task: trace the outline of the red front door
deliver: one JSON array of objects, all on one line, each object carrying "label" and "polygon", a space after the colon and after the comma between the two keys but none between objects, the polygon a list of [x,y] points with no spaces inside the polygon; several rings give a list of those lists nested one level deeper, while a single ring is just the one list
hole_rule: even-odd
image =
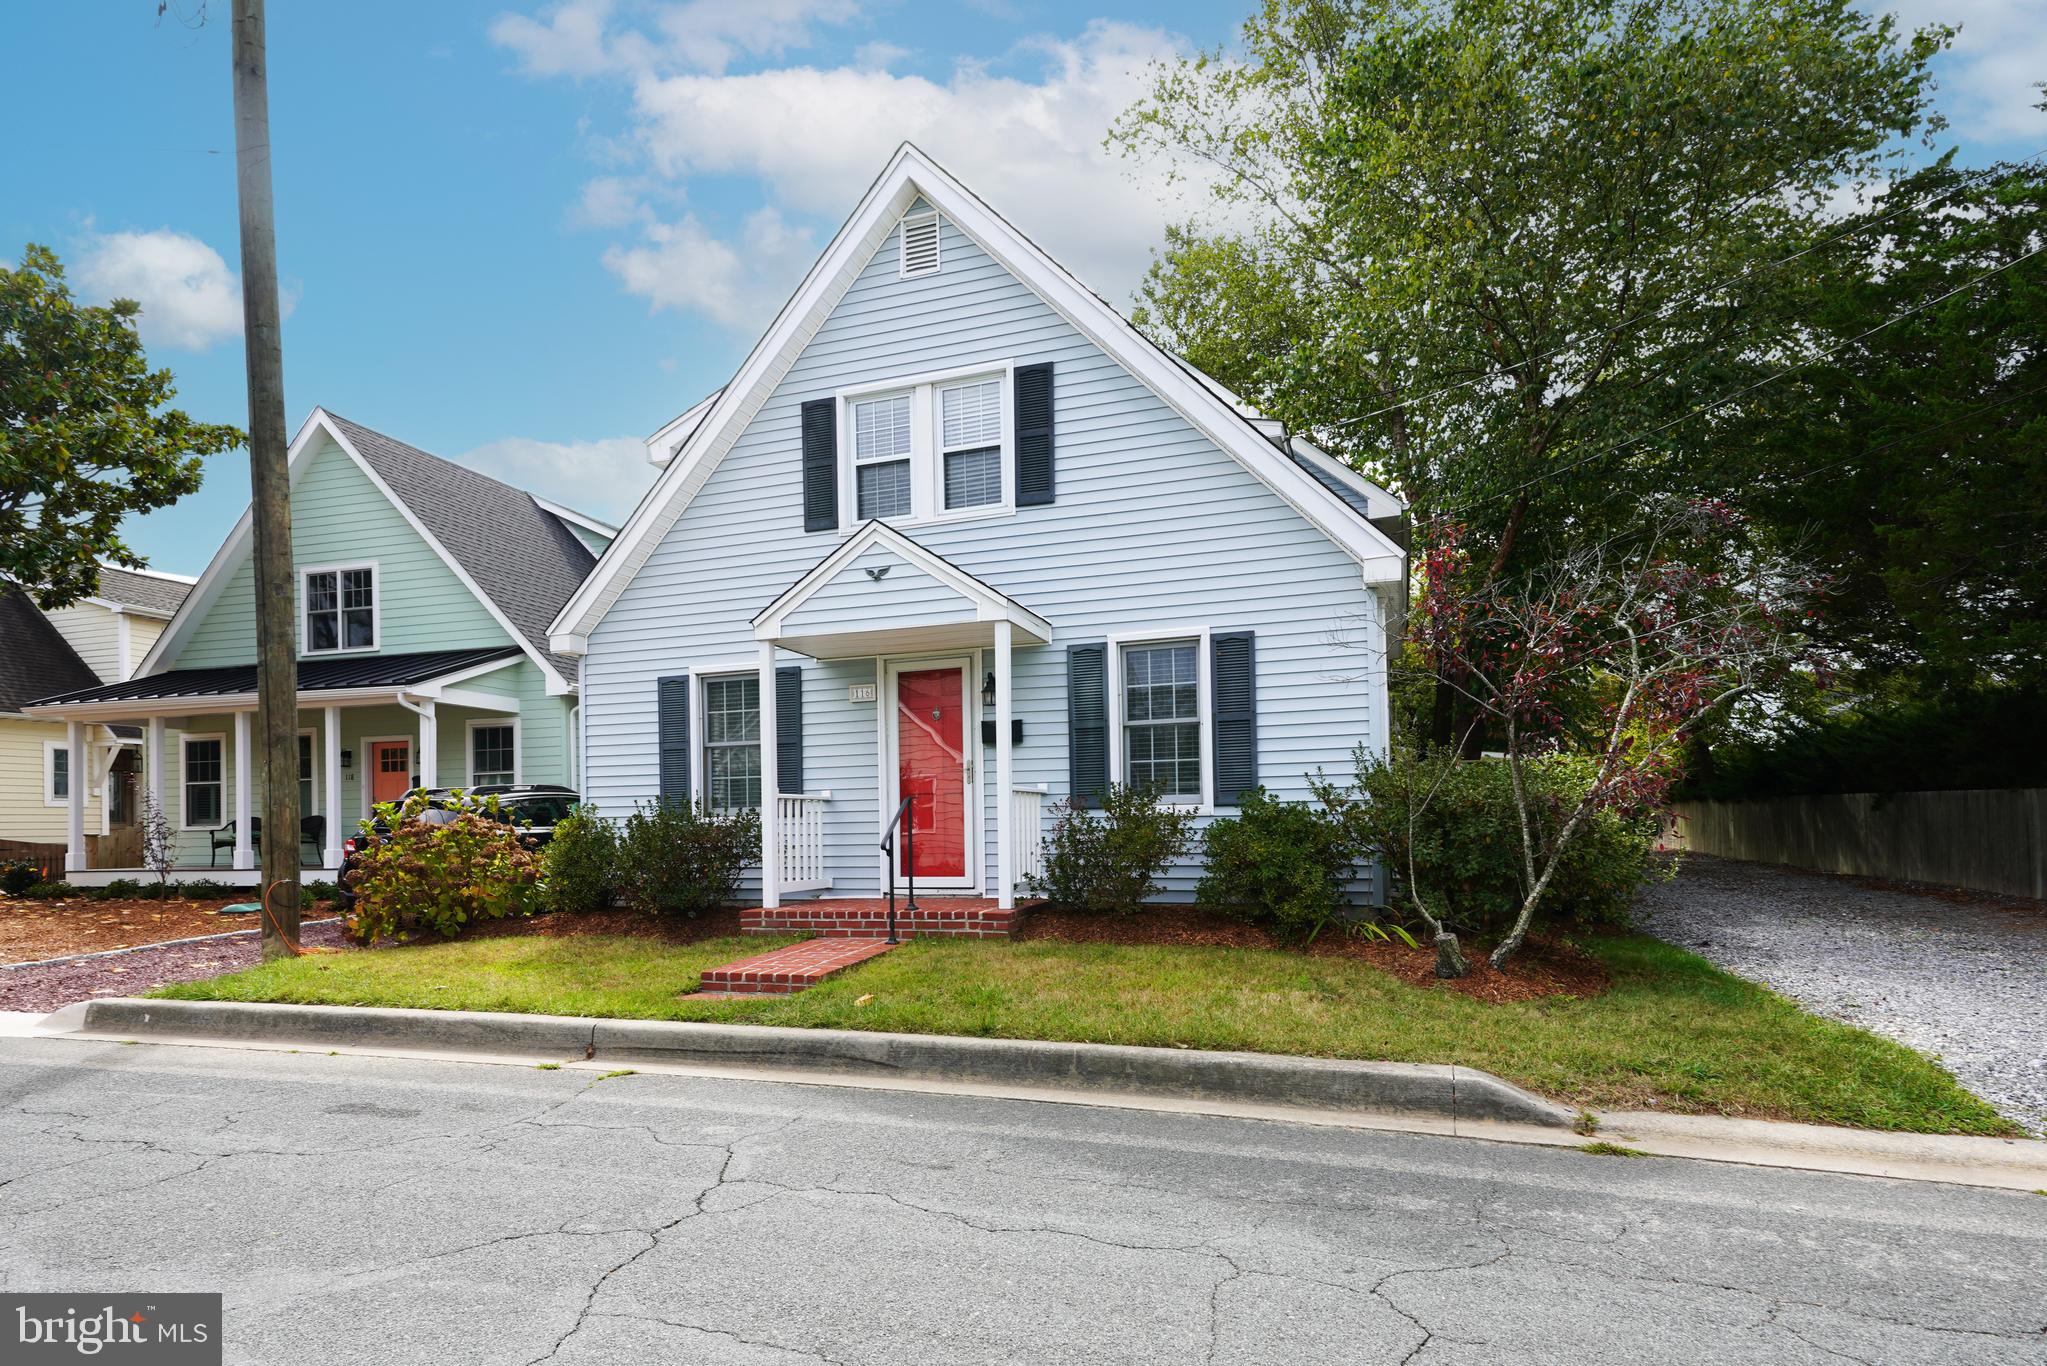
[{"label": "red front door", "polygon": [[964,671],[957,666],[899,672],[896,676],[898,799],[913,797],[914,839],[897,838],[899,872],[936,880],[966,879],[969,774],[967,770]]},{"label": "red front door", "polygon": [[396,802],[402,798],[411,785],[410,741],[372,741],[369,757],[372,803]]}]

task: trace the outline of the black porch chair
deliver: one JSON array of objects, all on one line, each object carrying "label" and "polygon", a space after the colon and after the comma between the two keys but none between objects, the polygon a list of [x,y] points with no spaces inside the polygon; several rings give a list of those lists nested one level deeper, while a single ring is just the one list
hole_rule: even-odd
[{"label": "black porch chair", "polygon": [[319,866],[318,861],[324,854],[324,842],[326,826],[326,817],[319,815],[307,815],[300,819],[300,838],[302,847],[310,844],[315,854],[314,866]]},{"label": "black porch chair", "polygon": [[[209,844],[209,867],[217,867],[217,854],[223,848],[231,850],[236,846],[236,822],[231,820],[212,832]],[[260,817],[250,817],[250,831],[252,848],[260,850],[262,833],[262,821]]]}]

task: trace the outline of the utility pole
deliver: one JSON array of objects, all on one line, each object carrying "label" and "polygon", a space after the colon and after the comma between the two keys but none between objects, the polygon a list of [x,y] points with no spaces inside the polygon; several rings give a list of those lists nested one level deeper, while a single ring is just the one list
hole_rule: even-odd
[{"label": "utility pole", "polygon": [[293,560],[267,96],[264,0],[234,0],[232,55],[246,361],[249,398],[248,442],[251,461],[258,683],[256,778],[262,793],[262,959],[296,954],[300,920],[298,724]]}]

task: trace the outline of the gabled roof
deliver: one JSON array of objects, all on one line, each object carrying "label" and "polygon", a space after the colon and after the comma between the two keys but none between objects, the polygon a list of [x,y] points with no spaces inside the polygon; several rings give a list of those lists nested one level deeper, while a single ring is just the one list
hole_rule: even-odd
[{"label": "gabled roof", "polygon": [[23,590],[12,584],[0,584],[0,713],[17,713],[28,703],[53,692],[98,686],[99,679]]},{"label": "gabled roof", "polygon": [[187,577],[101,564],[99,588],[91,597],[114,606],[148,615],[168,618],[174,615],[192,589],[194,581]]},{"label": "gabled roof", "polygon": [[1394,582],[1405,572],[1403,552],[1340,496],[1260,433],[1243,406],[1214,382],[1160,348],[918,149],[904,143],[726,387],[715,396],[693,432],[683,433],[695,408],[655,435],[675,452],[602,561],[553,622],[551,645],[580,653],[589,633],[641,568],[902,216],[920,196],[1096,346],[1149,386],[1161,399],[1359,562],[1366,583]]},{"label": "gabled roof", "polygon": [[[578,661],[548,648],[547,627],[597,559],[572,530],[568,520],[526,492],[316,407],[293,440],[288,459],[295,484],[320,434],[326,433],[383,494],[528,656],[538,663],[556,693],[572,689]],[[150,675],[181,648],[185,635],[208,610],[226,579],[250,553],[252,538],[250,515],[246,510],[137,674]]]},{"label": "gabled roof", "polygon": [[1030,643],[1045,643],[1052,635],[1051,625],[1041,616],[882,521],[872,519],[822,559],[751,620],[758,641],[784,640],[784,624],[811,596],[860,559],[867,550],[878,546],[918,569],[959,596],[964,606],[972,607],[975,621],[1010,621]]}]

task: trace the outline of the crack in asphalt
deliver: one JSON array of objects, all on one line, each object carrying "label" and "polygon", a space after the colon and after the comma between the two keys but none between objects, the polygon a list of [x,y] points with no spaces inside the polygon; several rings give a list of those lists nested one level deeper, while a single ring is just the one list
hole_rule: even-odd
[{"label": "crack in asphalt", "polygon": [[716,1328],[655,1315],[617,1311],[593,1311],[588,1318],[611,1318],[656,1323],[672,1328],[682,1329],[728,1340],[743,1345],[762,1348],[825,1363],[829,1366],[849,1366],[842,1359],[831,1356],[819,1350],[793,1347],[783,1343],[748,1337],[732,1330]]}]

